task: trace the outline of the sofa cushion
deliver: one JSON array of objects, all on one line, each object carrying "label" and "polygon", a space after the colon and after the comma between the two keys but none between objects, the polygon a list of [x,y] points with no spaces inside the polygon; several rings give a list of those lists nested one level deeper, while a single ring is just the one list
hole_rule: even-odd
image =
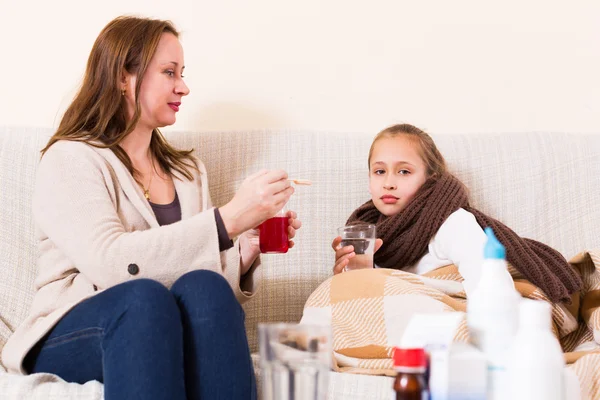
[{"label": "sofa cushion", "polygon": [[34,374],[26,376],[17,376],[12,374],[0,373],[0,397],[5,400],[20,400],[24,399],[35,400],[62,399],[93,400],[102,400],[104,397],[104,389],[102,384],[97,381],[91,381],[84,384],[68,383],[61,379],[55,375],[43,373]]},{"label": "sofa cushion", "polygon": [[[297,211],[304,225],[297,233],[296,246],[289,253],[263,255],[263,285],[253,300],[245,304],[249,340],[252,350],[256,350],[256,326],[258,322],[299,321],[304,303],[312,291],[331,274],[334,256],[330,243],[353,210],[369,198],[368,185],[367,156],[374,133],[290,131],[256,131],[252,132],[210,132],[199,134],[175,132],[168,135],[171,140],[185,148],[193,147],[207,166],[212,196],[216,205],[223,205],[232,197],[240,183],[248,174],[261,168],[285,168],[291,177],[311,179],[314,185],[308,187],[297,187],[288,207]],[[525,133],[527,134],[439,135],[433,137],[452,170],[468,187],[473,206],[505,223],[520,235],[542,241],[559,250],[567,259],[584,249],[597,247],[600,236],[600,208],[595,204],[600,192],[596,177],[600,175],[600,135],[586,135],[551,133]]]}]

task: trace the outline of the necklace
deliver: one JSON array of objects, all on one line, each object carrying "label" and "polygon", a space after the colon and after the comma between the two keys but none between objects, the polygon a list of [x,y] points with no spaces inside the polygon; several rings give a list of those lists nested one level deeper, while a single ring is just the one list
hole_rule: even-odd
[{"label": "necklace", "polygon": [[141,182],[140,185],[141,185],[144,192],[144,195],[147,200],[150,200],[150,190],[151,184],[154,176],[154,172],[153,170],[147,187],[147,189]]}]

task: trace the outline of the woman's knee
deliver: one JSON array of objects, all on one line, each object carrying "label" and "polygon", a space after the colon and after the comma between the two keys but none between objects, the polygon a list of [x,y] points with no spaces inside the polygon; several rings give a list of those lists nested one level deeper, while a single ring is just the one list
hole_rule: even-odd
[{"label": "woman's knee", "polygon": [[174,284],[171,291],[176,294],[182,294],[188,292],[192,292],[204,295],[208,297],[225,293],[233,295],[233,292],[227,280],[221,275],[213,271],[207,270],[196,270],[185,274],[178,279]]},{"label": "woman's knee", "polygon": [[231,287],[225,278],[221,275],[215,272],[207,270],[195,270],[184,275],[176,281],[171,290],[180,304],[182,303],[187,307],[195,305],[206,314],[213,314],[217,315],[224,312],[243,312],[241,307],[235,296]]},{"label": "woman's knee", "polygon": [[125,300],[127,311],[130,313],[137,310],[143,313],[151,312],[152,314],[157,313],[167,315],[179,312],[174,298],[172,294],[165,286],[158,282],[150,279],[137,279],[128,282],[122,285],[123,293]]}]

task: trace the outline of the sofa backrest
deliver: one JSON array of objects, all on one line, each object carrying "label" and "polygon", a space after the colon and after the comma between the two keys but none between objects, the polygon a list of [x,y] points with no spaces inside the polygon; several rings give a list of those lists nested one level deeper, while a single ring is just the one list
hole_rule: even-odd
[{"label": "sofa backrest", "polygon": [[[374,133],[340,133],[301,131],[240,131],[236,132],[174,132],[166,135],[178,148],[194,148],[208,169],[211,193],[215,206],[226,204],[245,177],[261,168],[281,168],[287,170],[290,177],[313,180],[313,186],[298,186],[288,206],[297,212],[304,225],[297,235],[296,245],[288,254],[263,254],[263,284],[258,294],[245,305],[248,334],[252,349],[256,350],[256,326],[258,322],[299,321],[305,301],[318,284],[330,276],[334,258],[330,243],[351,212],[368,199],[367,155]],[[595,205],[600,196],[600,135],[584,135],[553,133],[527,133],[504,135],[439,135],[434,138],[451,169],[469,187],[472,205],[504,222],[521,235],[542,241],[557,249],[568,258],[583,250],[600,246],[600,208]],[[30,207],[32,190],[39,153],[52,131],[46,129],[2,127],[0,133],[0,348],[9,334],[26,315],[33,295],[36,253]]]}]

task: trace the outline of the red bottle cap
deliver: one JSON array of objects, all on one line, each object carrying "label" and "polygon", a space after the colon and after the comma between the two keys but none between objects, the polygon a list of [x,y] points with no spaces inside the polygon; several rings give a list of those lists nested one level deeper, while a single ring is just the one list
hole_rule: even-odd
[{"label": "red bottle cap", "polygon": [[398,348],[394,348],[393,355],[394,367],[425,368],[427,365],[427,360],[425,351],[421,348],[405,349]]}]

